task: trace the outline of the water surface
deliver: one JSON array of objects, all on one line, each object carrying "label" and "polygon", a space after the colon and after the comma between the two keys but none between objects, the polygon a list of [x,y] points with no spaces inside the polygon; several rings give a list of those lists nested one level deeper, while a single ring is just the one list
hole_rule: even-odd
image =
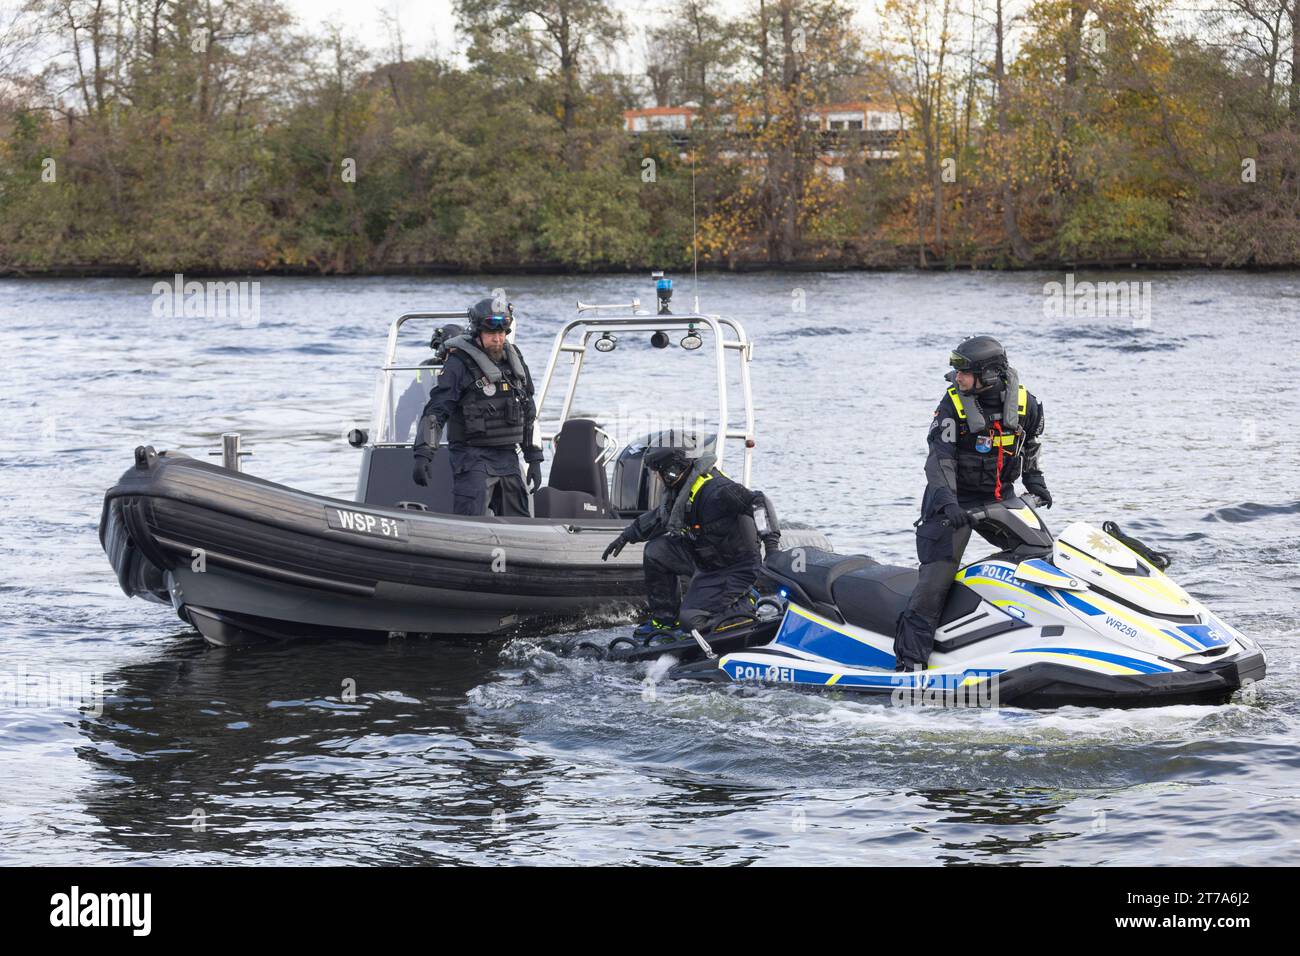
[{"label": "water surface", "polygon": [[[157,319],[148,280],[0,281],[3,539],[0,548],[0,673],[20,683],[62,674],[103,679],[102,714],[11,693],[0,698],[0,863],[273,862],[1058,864],[1299,863],[1297,636],[1300,631],[1300,504],[1294,424],[1300,418],[1293,322],[1300,286],[1297,275],[1121,274],[1102,278],[1151,280],[1151,319],[1043,317],[1044,274],[818,274],[706,277],[699,286],[703,307],[737,317],[756,340],[753,368],[758,440],[752,485],[770,492],[783,516],[825,529],[840,550],[911,564],[926,428],[940,394],[947,350],[967,333],[996,333],[1047,412],[1043,467],[1056,499],[1051,525],[1112,519],[1175,557],[1174,578],[1265,646],[1271,673],[1255,697],[1222,707],[1174,707],[1143,711],[909,711],[788,691],[671,685],[656,664],[638,668],[559,656],[538,639],[314,643],[233,650],[209,648],[168,609],[123,597],[95,536],[103,493],[128,466],[138,443],[205,456],[233,429],[253,451],[249,472],[322,494],[351,496],[359,457],[342,435],[365,422],[388,323],[401,310],[459,307],[503,285],[521,314],[519,344],[539,377],[552,335],[576,301],[650,300],[650,283],[635,278],[263,279],[256,327],[230,319]],[[659,414],[708,410],[709,357],[657,351],[628,337],[610,357],[592,357],[576,410],[631,427],[649,404]],[[608,640],[627,624],[589,621],[587,638]],[[679,280],[678,307],[690,302],[690,280]]]}]

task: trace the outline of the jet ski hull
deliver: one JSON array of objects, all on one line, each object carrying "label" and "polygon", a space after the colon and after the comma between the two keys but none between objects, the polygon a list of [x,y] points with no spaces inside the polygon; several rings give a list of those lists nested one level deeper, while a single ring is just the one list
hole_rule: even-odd
[{"label": "jet ski hull", "polygon": [[[1022,559],[1005,552],[975,561],[957,575],[937,627],[929,667],[920,672],[896,672],[893,631],[917,577],[911,569],[881,565],[864,556],[847,556],[807,549],[797,556],[783,551],[768,562],[767,573],[787,603],[780,624],[729,636],[710,660],[683,644],[669,677],[816,690],[872,696],[903,705],[1050,708],[1064,706],[1131,707],[1226,703],[1235,692],[1265,677],[1266,661],[1257,643],[1216,616],[1139,555],[1088,525],[1076,522],[1055,541],[1050,562],[1041,554]],[[627,652],[632,659],[645,658],[654,647]]]},{"label": "jet ski hull", "polygon": [[1034,664],[1000,678],[999,695],[1005,705],[1029,708],[1053,708],[1067,706],[1087,706],[1133,708],[1187,704],[1222,705],[1245,684],[1263,679],[1266,668],[1263,653],[1254,652],[1232,659],[1163,674],[1117,675],[1098,675],[1059,664]]},{"label": "jet ski hull", "polygon": [[1129,675],[1102,675],[1058,663],[1035,663],[1014,671],[996,675],[996,691],[955,683],[948,675],[923,672],[919,679],[914,674],[882,672],[865,682],[841,680],[831,684],[800,674],[798,661],[773,655],[759,661],[760,655],[751,655],[741,681],[731,675],[737,671],[725,655],[717,661],[697,660],[675,666],[667,675],[672,679],[771,686],[794,686],[800,689],[869,697],[904,706],[1007,707],[1050,709],[1068,706],[1120,708],[1137,708],[1185,704],[1222,705],[1247,683],[1262,680],[1267,670],[1263,653],[1253,651],[1231,659],[1168,673]]}]

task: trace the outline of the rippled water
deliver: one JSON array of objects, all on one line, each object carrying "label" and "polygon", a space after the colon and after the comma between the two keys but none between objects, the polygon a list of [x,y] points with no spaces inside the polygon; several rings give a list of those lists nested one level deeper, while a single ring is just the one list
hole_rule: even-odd
[{"label": "rippled water", "polygon": [[[387,324],[400,310],[463,306],[491,286],[505,285],[523,318],[519,342],[539,376],[551,335],[576,300],[649,299],[649,283],[636,277],[557,278],[262,280],[259,324],[246,330],[234,319],[154,319],[148,280],[0,281],[0,348],[4,353],[0,486],[6,532],[0,543],[0,812],[0,862],[417,862],[1300,863],[1298,637],[1300,633],[1300,503],[1294,423],[1300,419],[1294,322],[1300,286],[1297,275],[1127,274],[1105,277],[1153,282],[1149,328],[1125,318],[1043,318],[1043,275],[776,275],[705,278],[702,305],[738,317],[757,341],[753,369],[759,433],[753,484],[771,493],[783,515],[827,530],[839,550],[914,562],[911,526],[922,486],[923,442],[951,344],[975,330],[998,333],[1047,411],[1044,469],[1057,501],[1051,524],[1111,518],[1176,557],[1174,577],[1265,646],[1271,671],[1254,702],[1140,711],[909,711],[795,692],[655,683],[655,670],[557,656],[543,640],[306,644],[229,650],[209,648],[167,609],[123,597],[95,537],[102,497],[143,442],[205,455],[229,429],[244,433],[250,472],[320,493],[350,496],[358,457],[341,435],[365,420]],[[646,402],[689,409],[709,359],[627,342],[587,370],[579,411],[627,419]],[[31,689],[52,675],[102,679],[102,714],[43,699]],[[590,631],[607,640],[626,625],[605,620]]]}]

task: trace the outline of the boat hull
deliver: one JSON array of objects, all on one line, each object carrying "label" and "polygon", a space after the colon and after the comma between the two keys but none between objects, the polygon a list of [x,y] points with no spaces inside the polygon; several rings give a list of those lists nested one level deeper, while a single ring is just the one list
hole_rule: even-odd
[{"label": "boat hull", "polygon": [[[125,594],[169,605],[213,643],[231,644],[257,638],[360,636],[393,634],[492,635],[539,628],[578,626],[609,615],[630,614],[645,604],[641,545],[630,545],[616,558],[602,562],[601,553],[626,524],[617,520],[565,520],[465,517],[368,505],[317,496],[174,453],[158,453],[141,448],[135,464],[105,496],[99,537]],[[364,527],[395,529],[392,538]],[[810,543],[825,538],[805,531]]]}]

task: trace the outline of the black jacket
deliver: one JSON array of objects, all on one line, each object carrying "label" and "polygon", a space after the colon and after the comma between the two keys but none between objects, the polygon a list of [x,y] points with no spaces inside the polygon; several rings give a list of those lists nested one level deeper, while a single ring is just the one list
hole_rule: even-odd
[{"label": "black jacket", "polygon": [[[929,516],[951,503],[967,505],[1014,496],[1014,480],[1023,476],[1027,485],[1043,479],[1039,464],[1040,440],[1045,423],[1042,403],[1026,390],[1024,405],[1017,428],[999,433],[1004,397],[1003,389],[976,397],[959,394],[951,388],[938,403],[928,434],[929,453],[926,463],[927,488],[922,516]],[[967,404],[976,400],[986,426],[978,431],[972,430]],[[999,469],[999,447],[1002,453]]]},{"label": "black jacket", "polygon": [[[625,533],[629,541],[644,541],[661,534],[678,530],[689,543],[695,563],[702,570],[720,570],[739,564],[761,561],[760,539],[754,516],[755,508],[770,508],[762,492],[755,492],[732,480],[715,468],[709,468],[701,473],[697,470],[688,475],[678,490],[666,497],[658,509],[641,514]],[[672,515],[679,495],[688,495],[680,529],[674,529]]]},{"label": "black jacket", "polygon": [[536,413],[532,375],[516,350],[522,375],[516,375],[506,357],[496,363],[501,375],[500,383],[487,383],[475,360],[458,349],[447,354],[443,368],[424,408],[416,437],[415,451],[433,450],[446,426],[448,442],[454,452],[460,446],[522,448],[526,462],[543,461],[542,449],[532,442]]}]

